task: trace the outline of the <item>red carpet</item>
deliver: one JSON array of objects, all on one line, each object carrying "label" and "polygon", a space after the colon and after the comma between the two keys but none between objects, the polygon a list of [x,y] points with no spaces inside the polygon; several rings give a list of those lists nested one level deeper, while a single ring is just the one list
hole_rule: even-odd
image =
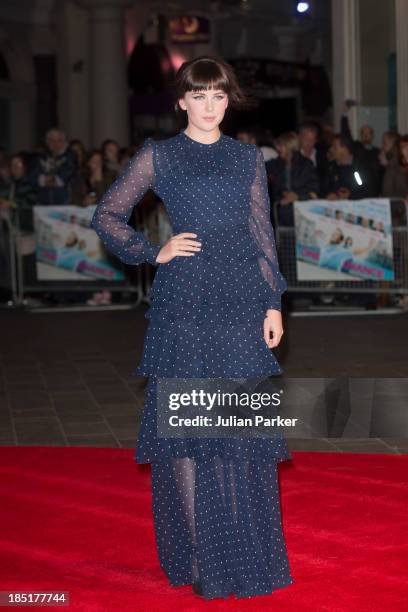
[{"label": "red carpet", "polygon": [[195,612],[203,609],[241,611],[251,610],[302,611],[401,611],[407,609],[408,592],[406,579],[408,536],[407,489],[408,455],[353,454],[293,452],[294,461],[280,465],[284,526],[292,572],[296,583],[273,594],[250,599],[203,601],[191,593],[190,587],[171,587],[161,570],[156,556],[151,514],[150,467],[135,465],[132,449],[37,447],[1,447],[1,545],[0,590],[70,591],[70,610],[99,611],[159,611]]}]

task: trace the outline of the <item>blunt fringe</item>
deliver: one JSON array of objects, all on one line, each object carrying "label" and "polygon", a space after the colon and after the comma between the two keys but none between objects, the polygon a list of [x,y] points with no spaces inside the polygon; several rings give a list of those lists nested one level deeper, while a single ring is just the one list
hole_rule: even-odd
[{"label": "blunt fringe", "polygon": [[230,108],[241,109],[251,108],[256,105],[256,100],[252,95],[245,92],[239,84],[236,76],[233,67],[221,58],[216,56],[208,55],[204,55],[183,63],[178,70],[176,74],[173,89],[174,103],[174,107],[177,112],[183,112],[178,103],[179,98],[183,98],[186,92],[193,91],[199,91],[211,89],[219,89],[223,91],[228,95],[229,104]]}]

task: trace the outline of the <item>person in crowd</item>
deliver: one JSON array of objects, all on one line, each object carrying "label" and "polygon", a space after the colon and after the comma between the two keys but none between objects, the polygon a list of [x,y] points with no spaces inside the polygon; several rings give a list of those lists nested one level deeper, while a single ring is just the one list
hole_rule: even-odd
[{"label": "person in crowd", "polygon": [[[73,192],[73,203],[82,206],[86,206],[95,205],[114,181],[117,176],[117,172],[105,166],[102,152],[96,149],[89,154],[86,164],[86,169],[82,181],[78,181],[75,192]],[[87,305],[95,305],[110,304],[112,301],[112,293],[108,290],[104,290],[99,292],[94,292],[91,297],[87,300]]]},{"label": "person in crowd", "polygon": [[392,163],[388,163],[385,170],[382,187],[382,195],[385,197],[404,198],[404,199],[408,197],[408,134],[401,136],[398,143],[399,153],[397,160]]},{"label": "person in crowd", "polygon": [[122,147],[119,152],[119,158],[120,172],[122,172],[131,158],[133,154],[132,149],[129,147]]},{"label": "person in crowd", "polygon": [[87,166],[87,152],[84,145],[81,140],[78,139],[70,140],[69,147],[74,153],[76,157],[76,169],[70,181],[70,190],[71,192],[70,203],[77,204],[81,196],[83,185],[87,178],[88,171]]},{"label": "person in crowd", "polygon": [[319,183],[321,182],[326,172],[328,163],[327,154],[328,146],[319,139],[319,128],[314,122],[305,122],[300,125],[298,133],[299,137],[299,141],[300,153],[305,157],[311,161],[316,169],[319,179]]},{"label": "person in crowd", "polygon": [[384,172],[389,164],[398,163],[399,153],[399,133],[394,130],[389,130],[384,132],[382,138],[382,143],[379,155],[379,160]]},{"label": "person in crowd", "polygon": [[261,148],[265,162],[270,160],[279,156],[275,147],[275,140],[273,132],[270,128],[264,127],[262,130],[262,137],[258,145]]},{"label": "person in crowd", "polygon": [[275,147],[271,146],[269,139],[270,134],[265,134],[265,130],[261,130],[257,127],[248,127],[246,128],[240,128],[236,133],[236,139],[247,144],[255,144],[259,146],[262,152],[265,162],[278,157],[278,154]]},{"label": "person in crowd", "polygon": [[74,152],[76,156],[77,164],[78,169],[82,170],[86,168],[87,154],[86,149],[83,143],[80,139],[72,139],[69,144],[69,148]]},{"label": "person in crowd", "polygon": [[9,165],[9,177],[0,186],[0,208],[5,209],[9,209],[13,213],[12,217],[21,230],[29,232],[33,232],[32,208],[37,202],[38,192],[28,179],[27,174],[27,162],[23,153],[12,155]]},{"label": "person in crowd", "polygon": [[96,149],[89,154],[83,174],[77,177],[75,182],[72,186],[72,203],[79,206],[83,206],[94,205],[98,201],[113,182],[117,175],[116,171],[104,167],[102,153]]},{"label": "person in crowd", "polygon": [[236,139],[241,142],[248,144],[258,144],[258,132],[255,128],[245,127],[241,127],[236,133]]},{"label": "person in crowd", "polygon": [[317,173],[312,161],[303,156],[299,151],[299,140],[296,132],[286,132],[279,136],[275,142],[279,157],[268,161],[266,167],[271,198],[272,202],[277,206],[278,223],[282,225],[294,225],[293,202],[299,200],[305,200],[318,197],[319,185]]},{"label": "person in crowd", "polygon": [[1,158],[0,161],[0,187],[8,184],[10,177],[10,166],[8,158]]},{"label": "person in crowd", "polygon": [[[382,146],[380,155],[380,159],[383,170],[382,193],[384,197],[402,198],[406,199],[408,196],[408,133],[400,137],[396,131],[390,130],[383,134]],[[404,309],[408,309],[408,296],[402,296],[398,299],[397,304]]]},{"label": "person in crowd", "polygon": [[349,110],[357,103],[351,100],[346,100],[344,104],[341,120],[340,133],[348,140],[352,143],[353,151],[353,155],[363,163],[370,171],[374,187],[374,180],[376,195],[380,194],[383,173],[381,167],[379,155],[380,155],[380,149],[374,145],[374,130],[371,125],[365,124],[360,127],[360,140],[354,140],[351,133],[348,115]]},{"label": "person in crowd", "polygon": [[327,161],[331,161],[329,152],[334,137],[335,131],[331,123],[324,122],[321,126],[321,131],[320,142],[322,147],[326,152]]},{"label": "person in crowd", "polygon": [[117,177],[120,172],[120,167],[119,156],[120,146],[115,140],[111,139],[107,139],[101,144],[101,149],[103,160],[104,167],[108,170],[114,172]]},{"label": "person in crowd", "polygon": [[367,161],[375,166],[379,163],[379,159],[380,149],[374,145],[374,137],[375,135],[373,127],[367,124],[363,124],[360,129],[360,141],[363,153]]},{"label": "person in crowd", "polygon": [[70,196],[70,182],[75,172],[77,164],[75,154],[69,147],[64,132],[56,128],[52,128],[46,132],[46,150],[38,155],[34,168],[29,178],[38,189],[38,198],[39,204],[46,205],[64,205],[69,204]]},{"label": "person in crowd", "polygon": [[343,199],[357,199],[377,196],[377,178],[372,176],[372,171],[368,165],[363,159],[357,157],[355,153],[355,149],[352,142],[342,134],[335,134],[330,150],[330,155],[333,160],[329,163],[325,177],[321,186],[321,196],[330,200]]},{"label": "person in crowd", "polygon": [[398,144],[399,140],[399,133],[395,130],[388,130],[383,133],[381,146],[378,158],[379,162],[379,171],[378,176],[380,187],[380,191],[382,194],[384,177],[387,167],[390,165],[399,163],[399,148]]}]

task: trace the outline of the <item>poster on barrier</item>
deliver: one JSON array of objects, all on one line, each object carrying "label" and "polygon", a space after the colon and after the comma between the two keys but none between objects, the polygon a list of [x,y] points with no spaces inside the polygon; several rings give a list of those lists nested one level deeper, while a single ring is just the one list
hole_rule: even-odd
[{"label": "poster on barrier", "polygon": [[328,280],[333,281],[352,280],[359,281],[363,280],[390,281],[394,280],[392,227],[390,200],[386,198],[356,200],[315,200],[294,202],[297,280],[302,281]]},{"label": "poster on barrier", "polygon": [[108,255],[95,231],[89,226],[96,206],[81,207],[69,205],[47,206],[33,206],[33,216],[36,244],[36,267],[37,279],[47,281],[55,280],[66,281],[72,280],[79,281],[102,280],[110,282],[126,280],[119,262]]}]

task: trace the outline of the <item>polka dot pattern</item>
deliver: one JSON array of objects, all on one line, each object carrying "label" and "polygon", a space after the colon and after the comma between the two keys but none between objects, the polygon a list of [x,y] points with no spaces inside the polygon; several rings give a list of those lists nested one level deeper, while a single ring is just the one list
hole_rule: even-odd
[{"label": "polka dot pattern", "polygon": [[246,598],[271,593],[294,582],[291,575],[281,523],[280,504],[276,462],[238,461],[215,456],[203,462],[187,458],[152,463],[153,511],[156,539],[160,563],[171,584],[175,586],[191,584],[192,580],[200,582],[205,599],[228,598],[231,593],[240,598]]},{"label": "polka dot pattern", "polygon": [[[108,249],[126,263],[136,264],[146,261],[158,267],[151,290],[151,304],[145,316],[149,321],[140,362],[134,370],[135,374],[148,376],[143,414],[135,456],[137,463],[151,463],[154,523],[160,565],[173,586],[200,582],[204,598],[228,597],[232,593],[238,598],[270,593],[292,583],[281,524],[277,478],[277,463],[292,458],[284,437],[262,438],[157,438],[157,385],[160,377],[198,378],[272,376],[281,374],[282,370],[263,338],[263,321],[268,308],[280,309],[286,282],[279,270],[273,231],[270,221],[266,173],[262,153],[258,146],[241,143],[223,134],[214,144],[199,143],[180,131],[176,136],[160,141],[147,139],[100,201],[92,218],[92,225]],[[160,249],[127,225],[133,208],[148,189],[153,189],[165,204],[175,234],[186,231],[195,232],[202,245],[201,251],[190,257],[178,256],[166,264],[158,264],[155,260]]]}]

